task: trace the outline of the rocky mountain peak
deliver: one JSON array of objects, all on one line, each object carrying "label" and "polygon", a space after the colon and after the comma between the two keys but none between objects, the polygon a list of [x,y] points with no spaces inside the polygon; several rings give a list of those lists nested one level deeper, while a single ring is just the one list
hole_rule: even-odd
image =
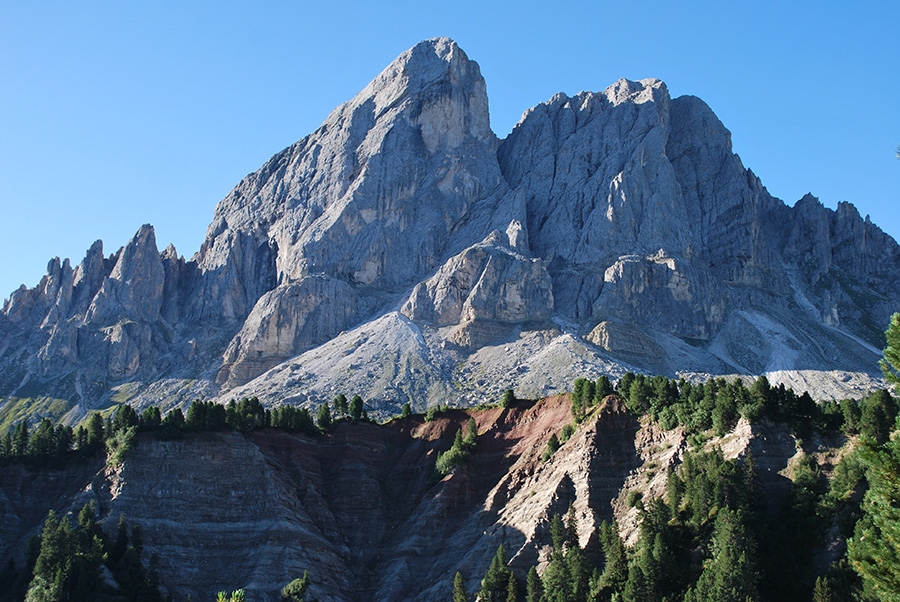
[{"label": "rocky mountain peak", "polygon": [[187,262],[171,246],[160,254],[151,225],[143,226],[121,251],[105,258],[99,241],[73,271],[67,262],[53,261],[39,286],[14,292],[0,314],[0,393],[14,397],[23,385],[79,402],[73,414],[112,398],[176,405],[199,396],[224,399],[244,394],[313,405],[352,388],[370,401],[371,415],[390,414],[401,404],[475,403],[513,388],[524,396],[548,395],[575,377],[643,370],[665,373],[762,374],[791,385],[835,379],[796,375],[841,369],[843,375],[813,392],[847,397],[873,384],[882,331],[900,296],[900,246],[847,203],[828,210],[809,194],[791,208],[772,196],[732,150],[730,133],[702,99],[671,96],[661,80],[617,81],[600,92],[561,93],[527,111],[508,137],[499,142],[490,128],[486,87],[478,66],[449,38],[435,38],[416,45],[393,61],[353,98],[336,108],[320,127],[249,174],[218,204],[200,251]]}]

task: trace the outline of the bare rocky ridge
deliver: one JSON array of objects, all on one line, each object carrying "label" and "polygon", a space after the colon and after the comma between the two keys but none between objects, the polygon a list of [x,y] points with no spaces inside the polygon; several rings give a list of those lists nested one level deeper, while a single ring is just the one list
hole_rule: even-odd
[{"label": "bare rocky ridge", "polygon": [[[618,519],[625,539],[635,540],[637,510],[626,505],[628,493],[635,490],[646,499],[665,493],[667,468],[678,466],[688,445],[680,428],[665,433],[655,424],[638,422],[614,395],[604,400],[545,464],[540,458],[550,436],[571,421],[569,395],[534,402],[518,401],[509,409],[452,410],[426,423],[420,415],[382,425],[341,423],[333,433],[316,439],[265,428],[247,436],[234,432],[186,434],[183,439],[163,442],[145,434],[117,469],[104,468],[102,460],[39,472],[14,463],[0,474],[0,558],[12,554],[20,563],[28,537],[38,531],[48,510],[76,513],[87,501],[95,500],[107,529],[113,531],[120,515],[142,528],[146,558],[158,553],[163,586],[178,599],[212,599],[222,589],[246,588],[248,600],[278,600],[280,588],[309,569],[313,595],[324,601],[436,601],[449,599],[453,575],[460,570],[471,593],[475,590],[501,541],[511,556],[510,566],[523,578],[529,567],[549,560],[551,516],[575,509],[580,543],[592,558],[598,553],[597,528],[603,520]],[[768,501],[776,504],[786,492],[789,480],[783,475],[800,447],[785,426],[753,425],[742,421],[733,432],[710,442],[732,459],[752,449]],[[435,483],[433,469],[437,451],[446,450],[471,415],[476,421],[479,435],[471,463]]]},{"label": "bare rocky ridge", "polygon": [[437,403],[472,404],[514,387],[521,396],[537,397],[560,391],[576,377],[640,370],[668,374],[768,374],[773,382],[801,383],[817,397],[850,397],[880,383],[876,364],[889,315],[900,308],[900,246],[845,202],[833,212],[808,195],[791,208],[772,196],[732,151],[729,132],[699,98],[672,98],[660,80],[618,81],[600,93],[560,94],[526,112],[509,137],[499,141],[490,128],[486,87],[478,66],[450,39],[422,42],[399,57],[353,99],[335,109],[318,130],[277,154],[218,203],[201,249],[188,261],[171,246],[160,253],[151,225],[143,226],[125,247],[107,257],[99,240],[76,268],[55,258],[38,287],[15,290],[0,310],[0,415],[64,415],[74,423],[88,410],[117,402],[180,406],[199,396],[223,400],[250,393],[267,402],[320,403],[339,391],[362,394],[374,415],[387,416],[408,400],[417,410]]}]

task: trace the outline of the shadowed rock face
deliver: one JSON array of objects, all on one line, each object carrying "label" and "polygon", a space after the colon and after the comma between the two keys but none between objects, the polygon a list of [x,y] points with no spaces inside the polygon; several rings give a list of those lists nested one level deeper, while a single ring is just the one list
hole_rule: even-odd
[{"label": "shadowed rock face", "polygon": [[[626,371],[769,374],[774,382],[802,379],[819,396],[849,397],[873,385],[883,330],[900,297],[900,246],[845,202],[830,211],[809,194],[791,208],[772,196],[731,150],[730,134],[701,99],[670,96],[660,80],[618,81],[603,91],[556,96],[526,112],[509,137],[499,142],[490,128],[486,88],[478,66],[451,40],[440,38],[420,43],[396,59],[353,99],[338,107],[315,132],[279,153],[243,180],[219,203],[199,252],[187,261],[171,247],[159,253],[152,226],[143,226],[124,248],[106,258],[99,240],[76,268],[56,258],[38,287],[14,291],[0,311],[0,393],[8,403],[24,399],[73,404],[70,422],[110,400],[177,405],[201,396],[214,398],[266,391],[266,404],[286,399],[315,404],[352,385],[376,414],[391,414],[402,404],[469,403],[512,386],[530,397],[553,393],[577,376]],[[514,368],[486,379],[486,366],[503,363]],[[362,337],[381,340],[381,348],[357,344]],[[527,366],[539,355],[544,363],[540,373]],[[376,384],[389,372],[393,385]]]},{"label": "shadowed rock face", "polygon": [[[647,498],[665,494],[668,468],[677,466],[687,445],[681,429],[663,432],[654,423],[641,427],[614,395],[606,399],[546,463],[540,459],[550,437],[571,421],[571,398],[563,396],[532,402],[518,401],[510,409],[454,410],[425,423],[420,415],[383,425],[340,423],[332,434],[315,439],[264,428],[246,437],[236,432],[186,434],[183,439],[165,442],[143,435],[117,470],[104,467],[102,458],[43,471],[12,463],[0,473],[0,557],[11,555],[21,564],[28,538],[38,531],[50,508],[62,516],[94,500],[107,531],[114,534],[121,513],[143,533],[145,561],[157,554],[162,584],[175,599],[213,600],[217,591],[245,588],[249,601],[278,600],[281,587],[308,570],[312,578],[312,594],[324,602],[448,600],[455,571],[463,573],[469,593],[475,592],[500,542],[505,546],[520,580],[531,566],[549,560],[551,516],[575,510],[579,542],[594,559],[600,547],[595,535],[601,522],[617,519],[627,540],[637,537],[637,510],[626,505],[628,491],[639,491]],[[779,475],[797,449],[787,427],[769,426],[759,430],[742,421],[734,432],[711,442],[732,459],[751,449],[759,464],[761,484],[773,504],[787,493],[789,480]],[[470,463],[436,483],[432,476],[437,451],[446,451],[471,415],[480,434]]]}]

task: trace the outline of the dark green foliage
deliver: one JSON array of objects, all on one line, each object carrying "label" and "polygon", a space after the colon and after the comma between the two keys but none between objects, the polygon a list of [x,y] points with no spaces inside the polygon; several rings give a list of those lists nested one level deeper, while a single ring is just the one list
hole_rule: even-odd
[{"label": "dark green foliage", "polygon": [[342,392],[334,398],[333,403],[335,418],[339,418],[347,416],[349,413],[349,408],[346,396]]},{"label": "dark green foliage", "polygon": [[[204,402],[200,400],[195,400],[189,407],[185,421],[185,425],[188,429],[203,431],[220,431],[230,426],[234,429],[234,426],[228,424],[227,419],[228,414],[225,406],[212,402]],[[236,422],[240,421],[238,417],[239,413],[236,405],[232,414],[232,420]]]},{"label": "dark green foliage", "polygon": [[112,424],[114,431],[125,431],[132,427],[138,427],[140,424],[140,420],[135,411],[130,405],[121,405],[115,412]]},{"label": "dark green foliage", "polygon": [[448,474],[455,468],[466,465],[475,451],[477,442],[477,425],[472,417],[467,421],[465,437],[461,428],[456,433],[453,444],[450,449],[443,453],[438,453],[435,466],[436,470],[440,475],[444,476]]},{"label": "dark green foliage", "polygon": [[624,543],[619,534],[617,523],[608,524],[605,520],[600,526],[600,541],[604,558],[604,565],[603,570],[599,577],[598,585],[601,592],[605,592],[606,597],[611,597],[614,592],[623,592],[628,576],[628,560]]},{"label": "dark green foliage", "polygon": [[103,548],[102,542],[91,536],[86,531],[76,530],[66,518],[58,519],[52,510],[42,528],[40,552],[35,567],[33,580],[29,586],[26,598],[28,602],[46,602],[71,599],[89,601],[97,599],[96,591],[99,584],[99,570],[102,562]]},{"label": "dark green foliage", "polygon": [[818,403],[818,411],[814,412],[815,416],[815,420],[814,425],[817,430],[824,432],[838,432],[844,424],[844,418],[842,408],[840,403],[833,400],[826,400]]},{"label": "dark green foliage", "polygon": [[463,577],[461,573],[457,571],[454,576],[451,602],[467,602],[468,597]]},{"label": "dark green foliage", "polygon": [[874,392],[864,398],[860,403],[860,409],[859,430],[860,434],[873,439],[876,443],[881,444],[887,441],[898,414],[898,404],[888,391],[883,389]]},{"label": "dark green foliage", "polygon": [[467,422],[466,429],[466,433],[463,439],[463,444],[473,449],[477,439],[478,434],[476,421],[471,416]]},{"label": "dark green foliage", "polygon": [[354,395],[350,402],[349,411],[351,419],[354,423],[362,419],[364,410],[363,407],[363,402],[362,398],[358,395]]},{"label": "dark green foliage", "polygon": [[[34,430],[30,430],[25,422],[18,423],[4,436],[0,445],[0,459],[17,459],[24,460],[37,465],[56,465],[63,461],[75,447],[77,437],[71,427],[64,425],[55,425],[47,418],[43,418]],[[82,440],[86,439],[82,429]]]},{"label": "dark green foliage", "polygon": [[155,406],[149,406],[141,413],[140,420],[140,430],[148,430],[150,431],[158,429],[162,423],[162,417],[159,408]]},{"label": "dark green foliage", "polygon": [[166,413],[163,419],[162,427],[168,427],[181,430],[185,427],[185,420],[184,415],[180,408],[175,408]]},{"label": "dark green foliage", "polygon": [[97,412],[92,412],[88,420],[87,427],[87,437],[86,441],[88,446],[94,449],[100,449],[105,443],[106,436],[102,416]]},{"label": "dark green foliage", "polygon": [[136,438],[137,430],[137,426],[129,426],[121,429],[114,429],[111,436],[106,441],[108,460],[109,465],[115,467],[122,463],[126,454],[133,447]]},{"label": "dark green foliage", "polygon": [[506,595],[505,602],[517,602],[519,599],[519,590],[518,583],[516,579],[514,574],[510,572],[508,577]]},{"label": "dark green foliage", "polygon": [[500,403],[500,407],[504,408],[508,408],[517,400],[512,389],[507,389],[501,399]]},{"label": "dark green foliage", "polygon": [[[129,535],[124,519],[120,520],[116,543],[111,545],[96,519],[93,502],[82,508],[75,526],[66,518],[58,518],[51,510],[40,535],[39,551],[34,566],[34,573],[28,588],[26,600],[30,602],[70,600],[86,601],[124,598],[136,602],[161,602],[158,586],[158,576],[154,570],[147,572],[141,561],[140,535],[136,529]],[[100,577],[100,569],[104,563],[111,573],[118,587],[118,591],[105,593]],[[105,549],[111,549],[112,553],[106,554]],[[124,427],[129,430],[135,427]]]},{"label": "dark green foliage", "polygon": [[33,578],[34,570],[41,547],[41,537],[36,535],[29,540],[25,557],[25,564],[21,569],[17,567],[12,557],[9,558],[7,563],[0,573],[0,602],[19,602],[24,600],[27,590]]},{"label": "dark green foliage", "polygon": [[813,594],[812,602],[835,602],[835,598],[828,580],[827,576],[823,577],[821,576],[816,578]]},{"label": "dark green foliage", "polygon": [[245,398],[244,397],[238,404],[232,399],[227,405],[225,409],[225,422],[228,427],[245,433],[252,432],[254,429],[269,426],[270,415],[266,411],[257,397]]},{"label": "dark green foliage", "polygon": [[506,553],[503,544],[501,543],[481,583],[481,589],[479,595],[481,602],[502,602],[506,600],[509,581],[509,577],[512,573],[507,566]]},{"label": "dark green foliage", "polygon": [[590,380],[583,378],[577,378],[574,382],[572,397],[572,416],[576,422],[580,422],[584,417],[588,406],[594,403],[595,395],[595,384]]},{"label": "dark green foliage", "polygon": [[861,417],[861,413],[859,405],[855,400],[850,399],[846,399],[841,401],[840,405],[844,420],[842,430],[845,434],[849,435],[858,434],[859,424]]},{"label": "dark green foliage", "polygon": [[885,333],[887,345],[883,352],[884,356],[880,363],[880,365],[886,380],[900,391],[900,313],[894,313],[891,317],[888,328]]},{"label": "dark green foliage", "polygon": [[635,379],[635,374],[631,372],[626,372],[618,382],[616,386],[616,390],[620,397],[627,399],[630,393],[631,386]]},{"label": "dark green foliage", "polygon": [[570,507],[568,518],[565,524],[560,515],[552,515],[550,523],[550,533],[553,549],[550,560],[542,577],[539,581],[530,576],[526,586],[526,594],[539,590],[543,591],[542,600],[546,602],[579,602],[586,599],[589,588],[589,568],[583,551],[579,546],[577,540],[574,508]]},{"label": "dark green foliage", "polygon": [[542,581],[537,572],[536,567],[532,566],[528,572],[526,580],[526,593],[525,602],[541,602],[543,595],[543,590]]},{"label": "dark green foliage", "polygon": [[308,591],[311,582],[308,571],[304,571],[303,577],[295,579],[286,585],[281,591],[281,599],[291,602],[312,602],[312,599],[307,596]]},{"label": "dark green foliage", "polygon": [[447,412],[450,409],[446,406],[442,405],[438,405],[436,406],[432,406],[427,409],[424,416],[424,421],[429,422],[433,420],[440,414]]},{"label": "dark green foliage", "polygon": [[402,405],[401,412],[401,418],[408,418],[412,415],[411,406],[409,402],[407,402]]},{"label": "dark green foliage", "polygon": [[594,397],[594,403],[599,404],[606,396],[613,394],[615,390],[608,376],[603,375],[595,382]]},{"label": "dark green foliage", "polygon": [[636,415],[642,415],[647,413],[650,408],[650,397],[653,391],[647,378],[642,374],[636,374],[630,386],[628,394],[625,400],[625,404],[629,411]]},{"label": "dark green foliage", "polygon": [[331,431],[333,425],[332,416],[328,403],[326,402],[319,406],[317,414],[316,424],[319,430],[323,433],[327,433]]},{"label": "dark green foliage", "polygon": [[273,409],[271,415],[271,426],[291,432],[299,432],[314,436],[318,434],[318,430],[312,417],[307,409],[302,407],[288,406],[280,406]]},{"label": "dark green foliage", "polygon": [[793,600],[809,597],[814,586],[813,555],[816,548],[821,542],[824,532],[828,525],[820,510],[820,498],[826,492],[825,483],[816,464],[807,457],[801,457],[793,466],[793,480],[786,499],[777,513],[765,516],[758,530],[759,556],[759,565],[766,577],[760,584],[761,595],[766,599],[777,600]]},{"label": "dark green foliage", "polygon": [[863,516],[856,525],[854,537],[848,541],[848,555],[853,568],[861,575],[865,591],[877,599],[887,602],[900,601],[900,437],[896,436],[881,445],[869,438],[864,439],[859,452],[868,469],[867,476],[869,487],[862,504]]},{"label": "dark green foliage", "polygon": [[758,600],[759,596],[757,589],[758,577],[755,564],[755,545],[745,526],[742,512],[724,508],[717,514],[712,539],[710,555],[704,563],[702,572],[695,586],[689,589],[684,597],[685,602],[748,602]]},{"label": "dark green foliage", "polygon": [[674,495],[666,501],[684,523],[694,528],[699,528],[715,517],[716,513],[722,506],[741,507],[743,489],[744,485],[742,469],[737,462],[725,460],[721,450],[716,449],[710,452],[702,452],[686,453],[682,465],[670,478],[669,493]]},{"label": "dark green foliage", "polygon": [[548,441],[547,447],[542,455],[541,461],[544,462],[548,461],[552,456],[559,448],[561,444],[556,434],[555,433],[551,435]]}]

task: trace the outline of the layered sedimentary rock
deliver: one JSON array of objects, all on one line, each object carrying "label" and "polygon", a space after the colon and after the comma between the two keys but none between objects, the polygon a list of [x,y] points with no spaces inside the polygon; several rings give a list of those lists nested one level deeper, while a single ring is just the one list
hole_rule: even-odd
[{"label": "layered sedimentary rock", "polygon": [[[315,405],[351,383],[376,412],[391,413],[401,404],[469,403],[509,386],[533,397],[558,391],[576,376],[641,369],[657,372],[766,373],[789,381],[799,375],[821,396],[850,396],[876,383],[877,359],[889,313],[900,309],[900,246],[846,202],[830,211],[809,195],[792,207],[773,197],[732,151],[730,133],[701,99],[671,96],[660,80],[618,81],[601,92],[558,95],[528,111],[502,142],[490,130],[487,91],[478,66],[450,39],[422,42],[396,59],[353,99],[335,109],[322,126],[246,177],[219,203],[200,250],[188,261],[170,247],[159,253],[152,227],[144,225],[124,248],[107,257],[98,241],[74,270],[68,260],[53,260],[38,287],[15,290],[0,310],[0,392],[8,406],[24,403],[71,408],[70,421],[107,402],[183,404],[198,396],[228,398],[234,394],[267,390],[266,404],[287,398]],[[358,376],[390,372],[397,381],[389,388]],[[382,341],[382,349],[354,344],[364,335]],[[513,368],[497,375],[490,367],[507,363]],[[827,376],[834,369],[853,378]]]},{"label": "layered sedimentary rock", "polygon": [[[501,408],[447,412],[426,423],[421,415],[383,425],[342,422],[332,434],[314,438],[266,428],[245,436],[236,432],[186,433],[182,439],[159,441],[151,434],[142,435],[117,469],[105,467],[102,457],[75,460],[53,469],[12,463],[0,475],[0,557],[12,556],[21,567],[28,539],[38,531],[50,508],[61,517],[93,500],[108,533],[114,534],[120,516],[141,529],[145,563],[156,554],[161,584],[174,599],[213,599],[218,591],[245,588],[248,601],[280,600],[280,588],[308,570],[312,580],[311,594],[324,602],[445,600],[450,597],[454,574],[461,571],[471,598],[501,542],[506,548],[512,569],[522,582],[529,568],[549,560],[551,517],[575,511],[578,540],[592,560],[599,560],[598,524],[617,518],[624,538],[635,540],[638,510],[625,503],[631,492],[648,498],[665,494],[668,468],[678,466],[688,446],[682,428],[664,431],[652,423],[641,426],[614,395],[597,407],[548,461],[540,460],[550,437],[572,421],[568,395]],[[788,492],[790,481],[782,474],[799,447],[785,425],[752,427],[743,420],[734,432],[711,442],[732,459],[752,449],[767,498],[775,504]],[[476,422],[478,441],[469,462],[441,479],[433,472],[436,453],[447,449],[471,416]]]}]

